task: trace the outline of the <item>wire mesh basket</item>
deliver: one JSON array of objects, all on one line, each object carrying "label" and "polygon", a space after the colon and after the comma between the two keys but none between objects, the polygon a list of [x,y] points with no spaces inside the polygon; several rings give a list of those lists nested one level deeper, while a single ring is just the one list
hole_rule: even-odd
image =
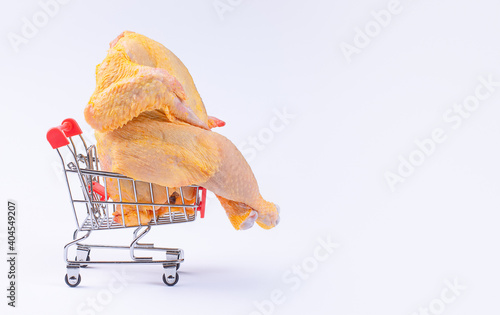
[{"label": "wire mesh basket", "polygon": [[[63,121],[61,125],[50,129],[47,134],[47,139],[60,158],[77,228],[74,233],[72,242],[68,243],[64,249],[65,261],[67,265],[66,283],[72,287],[77,286],[81,279],[79,269],[90,264],[113,263],[154,263],[163,264],[164,270],[163,281],[168,285],[175,285],[178,280],[177,270],[184,259],[182,249],[156,247],[152,244],[142,244],[138,241],[149,232],[152,226],[191,222],[196,220],[198,210],[202,219],[205,211],[206,190],[202,187],[194,185],[179,187],[164,187],[156,184],[139,181],[121,174],[101,170],[95,145],[88,146],[83,137],[81,129],[74,119],[69,118]],[[80,243],[95,230],[109,230],[134,227],[133,240],[129,246],[94,245]],[[90,251],[92,247],[110,249],[129,249],[131,260],[123,261],[112,260],[98,261],[90,259]],[[167,260],[155,260],[151,257],[138,257],[134,254],[136,249],[145,250],[165,251]],[[68,251],[72,246],[77,246],[75,260],[68,259]],[[78,232],[87,232],[83,237],[78,237]],[[67,150],[67,155],[63,154],[62,149]]]}]

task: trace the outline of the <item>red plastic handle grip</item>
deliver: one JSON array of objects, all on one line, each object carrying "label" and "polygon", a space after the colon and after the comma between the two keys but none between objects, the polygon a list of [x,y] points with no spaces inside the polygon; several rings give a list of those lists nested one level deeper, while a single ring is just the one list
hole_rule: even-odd
[{"label": "red plastic handle grip", "polygon": [[100,201],[104,201],[108,199],[108,197],[106,194],[105,187],[100,184],[97,182],[93,181],[92,184],[92,189],[91,189],[89,184],[88,189],[89,193],[92,191],[98,195],[99,195],[100,198],[99,199]]},{"label": "red plastic handle grip", "polygon": [[200,217],[203,218],[204,218],[205,214],[206,196],[207,192],[205,188],[201,187],[199,188],[202,192],[202,196],[201,198],[199,208],[198,206],[197,210],[200,211]]},{"label": "red plastic handle grip", "polygon": [[61,128],[67,137],[70,137],[82,134],[82,131],[75,119],[70,118],[66,118],[61,124]]},{"label": "red plastic handle grip", "polygon": [[64,133],[60,128],[56,127],[49,129],[46,136],[53,149],[56,149],[69,144],[69,140],[66,137]]},{"label": "red plastic handle grip", "polygon": [[66,138],[82,134],[81,129],[76,121],[71,118],[63,120],[60,126],[49,129],[46,136],[53,149],[56,149],[69,144],[69,140]]}]

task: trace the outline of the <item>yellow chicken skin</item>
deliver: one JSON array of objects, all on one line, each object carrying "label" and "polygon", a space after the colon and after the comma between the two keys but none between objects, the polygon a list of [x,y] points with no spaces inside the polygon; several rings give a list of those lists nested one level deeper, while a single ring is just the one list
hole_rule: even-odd
[{"label": "yellow chicken skin", "polygon": [[[273,228],[279,221],[279,207],[261,197],[256,180],[247,162],[235,146],[228,139],[208,128],[225,125],[222,121],[208,116],[189,72],[176,56],[162,45],[142,35],[131,32],[125,32],[112,42],[106,58],[96,69],[97,86],[85,111],[85,119],[96,131],[97,146],[103,170],[118,172],[140,181],[155,183],[160,188],[199,185],[215,193],[221,202],[231,222],[236,229],[247,229],[256,222],[265,229]],[[135,208],[124,213],[126,224],[134,225],[138,218]],[[144,221],[153,216],[152,209],[144,208]],[[148,188],[139,192],[146,201],[150,192]],[[118,222],[124,219],[119,212],[115,217]],[[164,210],[159,208],[157,214]],[[141,211],[141,224],[143,219]]]},{"label": "yellow chicken skin", "polygon": [[95,130],[104,131],[114,130],[146,110],[162,109],[171,121],[179,120],[203,128],[208,129],[209,124],[204,105],[197,91],[192,78],[184,65],[174,54],[162,45],[140,34],[125,31],[113,41],[106,57],[103,62],[96,67],[96,89],[89,102],[84,113],[87,121]]},{"label": "yellow chicken skin", "polygon": [[235,228],[242,229],[250,227],[254,219],[262,228],[270,228],[276,225],[279,219],[278,209],[275,204],[266,201],[261,197],[256,180],[247,162],[233,143],[218,133],[186,124],[175,124],[170,122],[158,111],[143,113],[122,127],[110,132],[96,132],[97,146],[102,168],[126,175],[140,181],[155,183],[164,187],[176,187],[194,184],[204,187],[217,195]]}]

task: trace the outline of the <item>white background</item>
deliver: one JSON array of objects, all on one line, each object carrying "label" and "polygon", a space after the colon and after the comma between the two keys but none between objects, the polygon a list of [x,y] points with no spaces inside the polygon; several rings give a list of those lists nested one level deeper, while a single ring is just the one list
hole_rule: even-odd
[{"label": "white background", "polygon": [[[387,315],[418,314],[420,307],[433,307],[434,314],[498,314],[499,279],[499,151],[498,146],[500,88],[496,88],[456,130],[442,115],[476,91],[481,76],[500,80],[499,2],[490,0],[400,1],[401,10],[348,62],[340,48],[342,41],[352,45],[357,31],[375,20],[369,12],[387,9],[389,0],[340,1],[232,1],[234,7],[219,17],[212,0],[180,1],[69,1],[16,51],[7,36],[12,33],[22,36],[23,18],[31,19],[43,9],[37,1],[2,1],[0,45],[1,129],[1,193],[5,211],[7,198],[18,202],[19,258],[18,307],[13,311],[1,297],[1,312],[11,314],[163,314],[382,314]],[[168,288],[161,282],[161,266],[90,267],[82,271],[82,284],[74,289],[65,286],[62,250],[75,229],[66,191],[57,168],[59,160],[45,139],[45,132],[69,116],[78,120],[89,137],[92,131],[83,120],[83,110],[95,86],[95,67],[105,57],[109,42],[124,30],[137,31],[167,46],[183,61],[191,73],[209,113],[226,121],[228,126],[216,130],[240,146],[251,136],[259,136],[276,116],[275,111],[285,109],[296,116],[250,161],[264,197],[282,206],[281,225],[267,232],[257,226],[247,231],[234,231],[217,200],[210,198],[205,219],[188,224],[155,228],[148,239],[159,245],[184,248],[186,255],[177,286]],[[430,137],[435,128],[441,128],[448,138],[392,192],[384,176],[389,171],[397,173],[399,154],[406,159],[419,148],[413,141]],[[325,260],[313,265],[319,237],[340,244]],[[441,301],[446,280],[455,280],[466,288],[448,304]],[[114,270],[127,273],[131,278],[119,293],[107,295]],[[295,286],[281,279],[304,261],[310,273]],[[130,242],[130,230],[96,234],[94,240]],[[281,304],[270,307],[267,301],[275,289],[282,292]],[[6,215],[1,215],[1,252],[5,253]],[[0,280],[2,290],[7,285],[5,258],[1,258]],[[92,309],[88,299],[101,299],[105,305]],[[260,311],[257,305],[267,305],[267,311]],[[110,251],[98,257],[112,258]]]}]

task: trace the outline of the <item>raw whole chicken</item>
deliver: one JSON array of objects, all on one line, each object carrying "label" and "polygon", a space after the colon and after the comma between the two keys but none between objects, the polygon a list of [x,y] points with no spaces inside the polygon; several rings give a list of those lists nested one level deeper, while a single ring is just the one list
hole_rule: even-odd
[{"label": "raw whole chicken", "polygon": [[[162,45],[142,35],[132,32],[124,32],[111,42],[106,58],[96,69],[96,89],[84,111],[86,120],[96,132],[97,147],[102,169],[123,174],[144,183],[138,183],[138,202],[151,202],[149,182],[153,183],[154,202],[179,203],[179,198],[171,198],[178,189],[183,189],[186,204],[194,204],[194,191],[189,192],[189,185],[199,185],[215,193],[235,229],[249,229],[255,222],[263,228],[270,229],[279,222],[279,207],[275,204],[264,200],[260,194],[257,182],[249,165],[234,144],[226,138],[209,128],[225,125],[221,120],[208,116],[188,70],[174,54]],[[127,225],[137,225],[139,220],[143,223],[168,211],[168,207],[156,208],[141,206],[139,218],[135,206],[124,206],[124,218],[119,210],[114,213],[116,221],[121,223],[123,219]],[[116,198],[117,182],[107,181],[111,198]],[[172,195],[168,196],[164,187],[171,187]],[[132,187],[122,187],[133,194]],[[130,195],[122,198],[133,200]]]}]

